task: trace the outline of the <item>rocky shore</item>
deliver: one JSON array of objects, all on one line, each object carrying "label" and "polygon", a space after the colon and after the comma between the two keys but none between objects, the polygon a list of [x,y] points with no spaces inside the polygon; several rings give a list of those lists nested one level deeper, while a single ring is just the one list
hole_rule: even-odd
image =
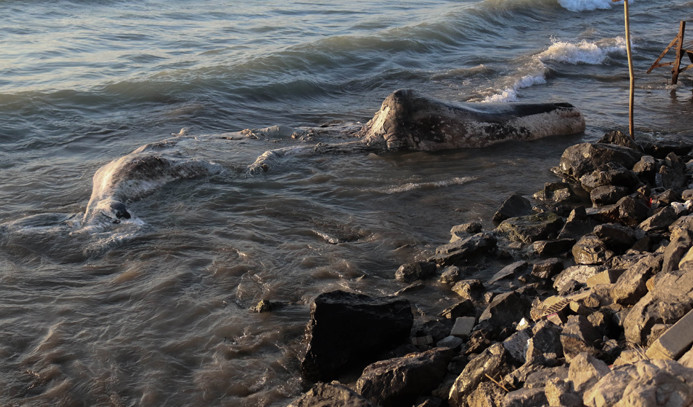
[{"label": "rocky shore", "polygon": [[[442,284],[459,297],[439,315],[422,318],[403,295],[379,298],[339,291],[320,294],[312,305],[301,372],[307,391],[292,402],[290,406],[600,406],[693,406],[693,153],[691,140],[675,143],[655,143],[632,139],[617,131],[606,134],[599,142],[577,144],[566,149],[554,171],[561,180],[548,183],[530,199],[516,194],[507,198],[493,218],[496,228],[485,232],[479,222],[452,226],[450,243],[439,247],[429,259],[400,266],[394,278],[411,285]],[[490,270],[494,277],[483,281],[473,278],[481,270]]]}]

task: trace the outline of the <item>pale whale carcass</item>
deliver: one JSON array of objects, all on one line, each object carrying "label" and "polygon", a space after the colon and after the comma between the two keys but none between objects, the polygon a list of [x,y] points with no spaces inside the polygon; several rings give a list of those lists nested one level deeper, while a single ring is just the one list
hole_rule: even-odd
[{"label": "pale whale carcass", "polygon": [[357,134],[368,146],[384,148],[388,150],[407,150],[430,151],[483,147],[507,140],[532,140],[550,136],[579,134],[585,131],[585,121],[578,109],[567,103],[542,103],[538,104],[512,103],[493,104],[489,103],[453,103],[445,102],[421,95],[413,90],[405,89],[395,91],[386,98],[374,116]]}]

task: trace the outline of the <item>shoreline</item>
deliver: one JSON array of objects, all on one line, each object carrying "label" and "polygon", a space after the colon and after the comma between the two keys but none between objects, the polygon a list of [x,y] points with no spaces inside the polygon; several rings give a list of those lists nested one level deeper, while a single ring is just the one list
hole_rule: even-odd
[{"label": "shoreline", "polygon": [[[450,243],[438,247],[427,260],[401,265],[394,277],[408,285],[390,297],[374,298],[339,291],[321,294],[312,304],[301,371],[307,392],[295,399],[290,406],[342,405],[347,406],[525,406],[548,405],[592,406],[621,405],[689,405],[693,400],[693,225],[693,142],[657,144],[646,140],[634,140],[615,130],[595,143],[583,143],[567,147],[553,171],[561,181],[549,181],[531,199],[515,194],[507,199],[492,219],[496,228],[487,232],[476,222],[452,226]],[[458,301],[438,315],[423,315],[401,294],[426,284],[442,284],[458,295]],[[481,269],[496,271],[487,282],[470,276]]]}]

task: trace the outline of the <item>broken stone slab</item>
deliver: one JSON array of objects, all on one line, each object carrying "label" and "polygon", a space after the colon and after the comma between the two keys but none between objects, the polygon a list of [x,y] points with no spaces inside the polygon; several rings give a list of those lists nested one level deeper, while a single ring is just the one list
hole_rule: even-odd
[{"label": "broken stone slab", "polygon": [[567,268],[557,275],[553,285],[560,295],[564,295],[577,290],[578,289],[585,286],[589,278],[604,270],[604,267],[600,265],[575,265]]},{"label": "broken stone slab", "polygon": [[537,278],[546,280],[550,279],[554,276],[561,272],[564,268],[563,263],[560,258],[548,258],[550,259],[541,260],[532,265],[531,275]]},{"label": "broken stone slab", "polygon": [[435,348],[424,352],[409,354],[402,357],[379,361],[366,366],[356,383],[356,391],[375,404],[385,407],[390,407],[413,404],[419,396],[427,394],[437,387],[447,372],[447,365],[453,354],[448,348]]},{"label": "broken stone slab", "polygon": [[627,249],[631,248],[636,241],[636,232],[632,228],[616,223],[606,223],[595,226],[593,233],[610,249],[616,252],[621,253],[625,252]]},{"label": "broken stone slab", "polygon": [[615,406],[619,407],[632,406],[652,407],[661,406],[687,406],[693,403],[693,369],[688,368],[674,361],[664,360],[642,360],[632,364],[619,366],[604,376],[593,386],[583,394],[583,403],[588,407],[600,407]]},{"label": "broken stone slab", "polygon": [[651,216],[640,223],[637,227],[641,230],[647,232],[659,231],[658,232],[666,231],[668,228],[678,217],[676,210],[671,206],[667,206],[660,209]]},{"label": "broken stone slab", "polygon": [[650,359],[678,359],[684,352],[690,348],[693,343],[693,309],[672,326],[662,335],[647,349],[646,354]]},{"label": "broken stone slab", "polygon": [[472,316],[476,314],[476,309],[474,304],[470,299],[465,299],[465,300],[450,306],[441,312],[440,316],[446,319],[450,320],[454,320],[459,317],[466,316]]},{"label": "broken stone slab", "polygon": [[501,222],[496,229],[500,233],[505,235],[512,241],[528,244],[538,240],[543,240],[548,239],[556,235],[560,230],[563,225],[563,221],[561,217],[552,212],[544,212],[536,214],[525,216],[509,218]]},{"label": "broken stone slab", "polygon": [[570,251],[576,241],[571,238],[558,238],[560,239],[544,240],[535,241],[532,245],[532,249],[539,257],[551,257],[563,255]]},{"label": "broken stone slab", "polygon": [[481,223],[477,222],[469,222],[462,224],[453,226],[450,231],[451,235],[451,243],[461,240],[465,239],[471,235],[476,234],[482,231],[482,227]]},{"label": "broken stone slab", "polygon": [[468,279],[459,281],[452,287],[452,291],[464,299],[473,300],[478,300],[484,292],[484,287],[481,281],[477,279]]},{"label": "broken stone slab", "polygon": [[532,329],[533,335],[527,342],[525,357],[526,363],[540,365],[548,366],[556,364],[558,360],[563,357],[563,350],[560,338],[562,329],[549,321],[544,320],[537,323]]},{"label": "broken stone slab", "polygon": [[501,343],[497,343],[489,347],[468,363],[456,379],[450,389],[448,397],[450,406],[461,406],[465,405],[467,397],[483,382],[491,381],[487,377],[497,378],[508,373],[513,369],[509,353]]},{"label": "broken stone slab", "polygon": [[491,233],[478,233],[465,239],[441,246],[436,249],[436,254],[427,260],[441,265],[457,265],[457,263],[462,263],[477,256],[485,254],[496,247],[496,239]]},{"label": "broken stone slab", "polygon": [[510,354],[516,364],[521,365],[525,363],[525,356],[527,352],[528,341],[529,341],[531,337],[528,329],[524,329],[516,332],[511,335],[503,341],[503,345]]},{"label": "broken stone slab", "polygon": [[568,361],[581,353],[586,352],[593,355],[598,355],[600,352],[600,344],[602,337],[597,329],[591,324],[587,318],[581,315],[572,315],[567,317],[567,321],[564,325],[560,337],[564,355]]},{"label": "broken stone slab", "polygon": [[650,209],[644,199],[640,197],[636,197],[629,195],[620,199],[616,204],[618,220],[622,223],[629,226],[635,226],[646,219],[649,215]]},{"label": "broken stone slab", "polygon": [[436,343],[436,346],[440,348],[447,348],[454,349],[458,348],[464,343],[463,339],[459,338],[460,337],[450,335],[442,339]]},{"label": "broken stone slab", "polygon": [[604,185],[596,187],[590,191],[590,199],[594,207],[596,207],[618,203],[617,202],[622,198],[631,193],[631,189],[627,187],[610,185]]},{"label": "broken stone slab", "polygon": [[654,276],[651,290],[640,299],[629,311],[623,321],[623,326],[626,339],[632,343],[646,347],[652,328],[655,324],[673,324],[685,315],[693,306],[693,270],[678,270],[670,272],[661,272]]},{"label": "broken stone slab", "polygon": [[614,253],[606,247],[605,243],[594,234],[587,234],[580,238],[580,239],[573,247],[571,251],[576,264],[586,265],[603,264],[612,257],[613,257]]},{"label": "broken stone slab", "polygon": [[513,292],[504,293],[496,296],[482,313],[479,319],[480,323],[484,322],[488,324],[493,332],[499,332],[505,329],[509,329],[523,318],[527,316],[531,305],[529,300],[526,296]]},{"label": "broken stone slab", "polygon": [[407,282],[408,283],[429,278],[436,274],[436,263],[432,262],[414,262],[401,265],[397,270],[394,277],[399,281]]},{"label": "broken stone slab", "polygon": [[308,391],[293,401],[288,407],[375,407],[371,402],[354,391],[336,381],[329,383],[317,383]]},{"label": "broken stone slab", "polygon": [[338,290],[321,294],[312,303],[310,320],[307,327],[308,347],[301,364],[301,375],[307,382],[328,381],[337,377],[350,367],[364,366],[374,360],[379,353],[396,346],[408,338],[413,324],[413,316],[409,301],[402,299],[377,298]]},{"label": "broken stone slab", "polygon": [[524,388],[523,389],[515,390],[507,393],[503,401],[503,407],[531,407],[547,405],[548,401],[543,388],[538,388],[532,389]]},{"label": "broken stone slab", "polygon": [[508,218],[528,215],[532,214],[532,206],[531,202],[520,194],[512,194],[502,203],[500,207],[493,216],[492,221],[497,224]]},{"label": "broken stone slab", "polygon": [[645,295],[647,291],[646,283],[650,277],[657,273],[661,268],[662,256],[648,255],[637,262],[634,266],[627,268],[623,274],[618,279],[612,288],[611,295],[613,301],[622,305],[633,305]]},{"label": "broken stone slab", "polygon": [[521,260],[512,263],[504,267],[499,271],[489,280],[489,284],[493,284],[503,279],[514,278],[518,276],[527,266],[527,261]]},{"label": "broken stone slab", "polygon": [[593,288],[599,285],[609,285],[615,283],[619,277],[623,272],[623,270],[615,269],[607,269],[592,276],[587,279],[586,283],[589,288]]},{"label": "broken stone slab", "polygon": [[582,393],[593,385],[611,371],[605,362],[588,353],[578,353],[570,362],[568,380],[572,382],[574,390],[579,393]]},{"label": "broken stone slab", "polygon": [[455,319],[455,322],[449,334],[456,337],[465,338],[469,337],[473,329],[476,324],[476,317],[459,317]]},{"label": "broken stone slab", "polygon": [[635,150],[625,147],[609,144],[595,143],[597,144],[586,143],[582,143],[568,147],[563,153],[560,160],[558,168],[561,173],[575,180],[579,180],[582,176],[595,170],[605,163],[610,162],[621,164],[624,168],[632,168],[635,163],[640,159],[641,153]]}]

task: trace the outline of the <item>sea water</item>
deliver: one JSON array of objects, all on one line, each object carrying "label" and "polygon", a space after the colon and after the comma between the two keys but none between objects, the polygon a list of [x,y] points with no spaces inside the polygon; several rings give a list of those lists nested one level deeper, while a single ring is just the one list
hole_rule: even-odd
[{"label": "sea water", "polygon": [[[421,258],[448,239],[451,225],[472,221],[487,222],[500,202],[514,191],[529,196],[553,178],[549,171],[567,145],[599,138],[607,129],[628,129],[628,74],[622,3],[600,0],[253,1],[8,0],[2,2],[0,77],[0,358],[0,404],[40,406],[103,405],[282,406],[301,392],[298,370],[310,302],[319,292],[341,289],[386,296],[404,287],[392,277],[398,265]],[[412,88],[442,100],[466,102],[570,102],[584,112],[588,129],[581,135],[499,145],[484,149],[429,153],[288,154],[268,171],[250,175],[245,169],[266,152],[348,141],[351,136],[304,132],[309,128],[357,128],[371,117],[387,95],[398,88]],[[629,1],[635,77],[635,131],[642,136],[690,138],[693,84],[689,73],[681,74],[678,86],[671,86],[668,68],[644,73],[678,31],[678,20],[692,18],[692,1]],[[138,149],[165,148],[172,163],[202,161],[208,170],[193,177],[157,177],[131,187],[143,192],[127,203],[130,218],[108,223],[89,216],[91,194],[106,199],[117,162]],[[427,315],[454,300],[452,293],[434,285],[407,295],[419,315]],[[283,304],[277,311],[259,314],[248,310],[263,298]],[[257,137],[237,137],[242,130],[269,127],[278,131],[249,131]]]}]

